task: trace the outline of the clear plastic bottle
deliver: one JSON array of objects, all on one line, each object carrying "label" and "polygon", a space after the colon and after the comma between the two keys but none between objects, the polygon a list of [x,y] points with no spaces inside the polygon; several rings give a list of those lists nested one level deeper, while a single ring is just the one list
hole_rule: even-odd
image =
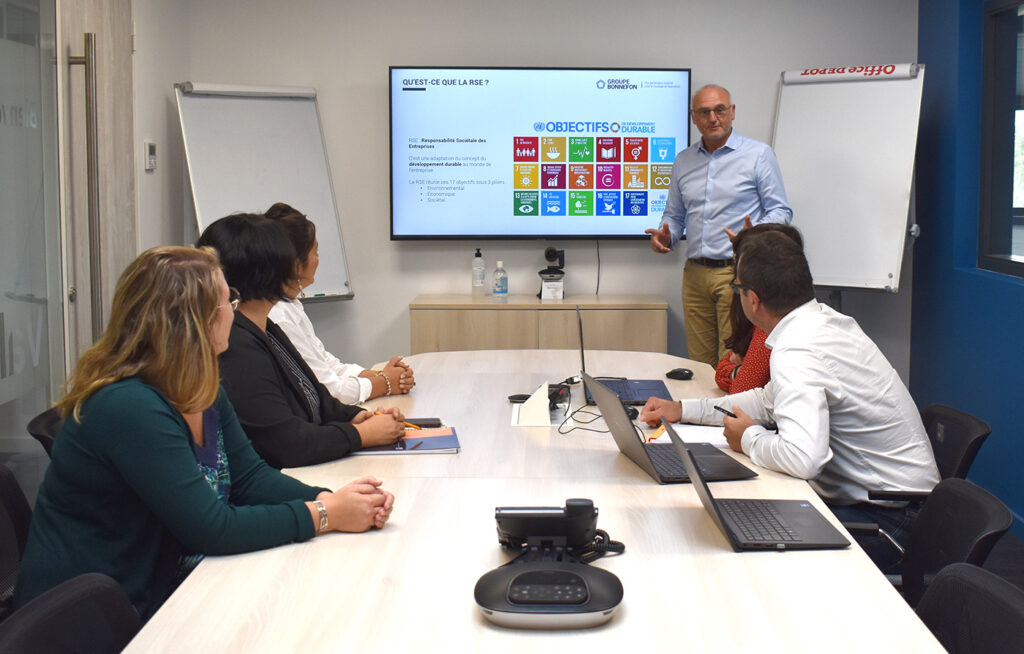
[{"label": "clear plastic bottle", "polygon": [[472,296],[477,297],[485,296],[485,276],[485,264],[480,248],[477,248],[472,261]]},{"label": "clear plastic bottle", "polygon": [[503,261],[498,261],[497,266],[493,274],[493,295],[496,300],[503,301],[507,300],[508,294],[508,276],[503,266]]}]

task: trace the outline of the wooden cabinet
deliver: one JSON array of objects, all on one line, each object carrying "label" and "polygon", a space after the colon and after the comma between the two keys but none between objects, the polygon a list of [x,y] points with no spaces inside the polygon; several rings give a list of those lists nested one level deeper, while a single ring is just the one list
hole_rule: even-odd
[{"label": "wooden cabinet", "polygon": [[569,296],[562,300],[540,300],[533,295],[510,296],[506,302],[499,303],[488,297],[447,294],[418,296],[410,305],[411,354],[440,351],[506,349],[563,349],[580,347],[575,309],[578,304],[582,315],[586,349],[667,352],[667,301],[656,295],[591,295]]}]

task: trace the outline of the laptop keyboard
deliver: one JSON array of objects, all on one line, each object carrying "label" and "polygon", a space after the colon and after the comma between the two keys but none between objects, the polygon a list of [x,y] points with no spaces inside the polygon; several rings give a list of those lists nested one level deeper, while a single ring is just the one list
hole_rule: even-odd
[{"label": "laptop keyboard", "polygon": [[796,541],[801,539],[782,521],[778,512],[770,502],[758,500],[741,500],[719,499],[715,501],[723,512],[730,517],[733,523],[746,541],[766,541],[773,542]]},{"label": "laptop keyboard", "polygon": [[657,443],[653,444],[644,444],[645,449],[649,455],[656,471],[664,478],[669,479],[677,479],[688,480],[689,478],[683,465],[679,458],[677,453],[671,445]]}]

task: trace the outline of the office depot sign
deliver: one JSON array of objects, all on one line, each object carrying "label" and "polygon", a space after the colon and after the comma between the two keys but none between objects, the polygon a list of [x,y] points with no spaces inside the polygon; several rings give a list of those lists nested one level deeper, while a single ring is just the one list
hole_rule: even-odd
[{"label": "office depot sign", "polygon": [[867,78],[880,79],[905,79],[917,76],[918,64],[885,64],[878,65],[835,67],[806,68],[799,70],[787,71],[783,72],[783,82],[788,84],[814,82],[826,82],[860,80]]}]

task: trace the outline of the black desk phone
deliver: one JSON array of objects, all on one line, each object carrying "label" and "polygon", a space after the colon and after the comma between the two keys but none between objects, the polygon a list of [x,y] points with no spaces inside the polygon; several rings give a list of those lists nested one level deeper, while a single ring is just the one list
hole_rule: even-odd
[{"label": "black desk phone", "polygon": [[499,542],[504,550],[520,553],[514,560],[482,576],[477,582],[474,593],[477,604],[485,617],[498,625],[515,628],[550,629],[583,628],[599,625],[611,619],[622,600],[623,592],[620,580],[612,573],[588,564],[607,553],[621,553],[625,546],[609,539],[606,533],[596,528],[598,511],[590,499],[568,499],[564,507],[497,507],[495,513]]}]

